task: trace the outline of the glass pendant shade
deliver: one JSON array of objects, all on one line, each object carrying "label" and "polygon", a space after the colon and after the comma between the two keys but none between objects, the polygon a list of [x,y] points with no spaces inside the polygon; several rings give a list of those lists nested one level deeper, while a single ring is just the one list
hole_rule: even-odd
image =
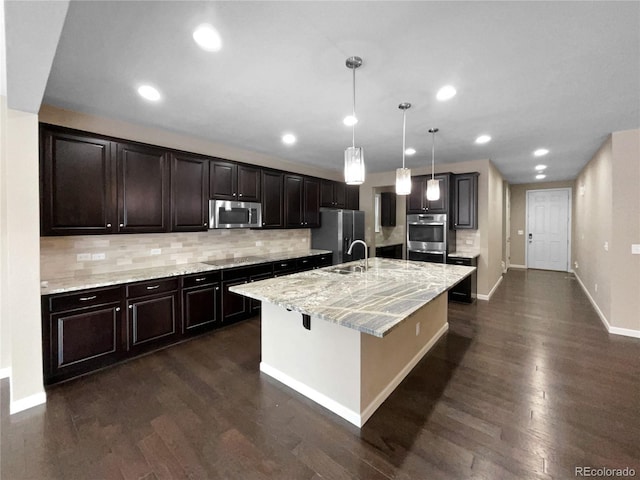
[{"label": "glass pendant shade", "polygon": [[345,150],[345,166],[344,171],[346,184],[351,185],[359,185],[364,183],[365,173],[363,147],[347,147]]},{"label": "glass pendant shade", "polygon": [[409,195],[411,192],[411,170],[407,168],[397,168],[396,171],[396,195]]},{"label": "glass pendant shade", "polygon": [[439,180],[433,179],[428,180],[427,187],[426,196],[427,200],[432,201],[438,200],[440,197],[440,184]]}]

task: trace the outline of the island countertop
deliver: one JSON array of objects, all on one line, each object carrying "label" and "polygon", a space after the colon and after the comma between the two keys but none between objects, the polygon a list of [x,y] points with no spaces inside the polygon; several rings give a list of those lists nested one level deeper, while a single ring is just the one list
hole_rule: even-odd
[{"label": "island countertop", "polygon": [[473,272],[477,268],[464,266],[379,258],[371,258],[369,262],[369,269],[365,272],[358,271],[346,273],[350,267],[360,265],[361,261],[353,262],[232,287],[230,291],[360,331],[378,337],[383,337],[413,313],[455,285]]}]

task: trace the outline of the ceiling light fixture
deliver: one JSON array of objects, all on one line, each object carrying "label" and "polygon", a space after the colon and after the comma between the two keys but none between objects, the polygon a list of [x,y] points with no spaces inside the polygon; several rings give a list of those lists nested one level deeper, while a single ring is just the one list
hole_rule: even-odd
[{"label": "ceiling light fixture", "polygon": [[491,136],[487,135],[480,135],[480,136],[476,138],[475,143],[480,144],[484,144],[489,142],[490,140],[491,142]]},{"label": "ceiling light fixture", "polygon": [[212,52],[216,52],[220,50],[222,46],[221,38],[217,30],[208,24],[202,24],[196,28],[196,29],[193,33],[193,40],[204,50]]},{"label": "ceiling light fixture", "polygon": [[297,139],[296,138],[293,134],[289,133],[282,135],[282,142],[288,145],[294,144],[295,143]]},{"label": "ceiling light fixture", "polygon": [[157,89],[149,85],[141,85],[137,90],[140,96],[141,96],[147,100],[152,101],[157,101],[161,99],[161,95]]},{"label": "ceiling light fixture", "polygon": [[413,148],[409,147],[410,148],[406,148],[405,153],[405,154],[410,156],[415,154],[416,152],[417,151]]},{"label": "ceiling light fixture", "polygon": [[441,101],[445,101],[450,99],[454,97],[455,96],[457,92],[455,88],[454,87],[450,85],[446,85],[439,89],[436,96],[437,100]]},{"label": "ceiling light fixture", "polygon": [[[365,175],[364,156],[363,147],[355,147],[355,122],[352,126],[352,146],[345,149],[345,166],[344,170],[345,176],[345,182],[350,185],[359,185],[363,183]],[[355,74],[356,69],[362,65],[362,58],[355,56],[346,59],[346,66],[352,70],[353,74],[353,112],[352,116],[356,118]]]},{"label": "ceiling light fixture", "polygon": [[432,133],[432,170],[431,179],[427,183],[427,187],[426,196],[427,200],[432,201],[438,200],[440,197],[440,191],[439,180],[435,180],[434,175],[435,153],[435,133],[439,131],[438,127],[429,129],[429,133]]},{"label": "ceiling light fixture", "polygon": [[542,174],[537,174],[535,178],[539,180],[542,179],[546,178],[546,175]]},{"label": "ceiling light fixture", "polygon": [[540,172],[546,169],[548,167],[545,165],[540,164],[535,166],[535,170],[540,171]]},{"label": "ceiling light fixture", "polygon": [[396,169],[396,195],[407,195],[411,193],[411,170],[405,167],[405,161],[406,147],[405,143],[406,139],[406,111],[411,107],[410,103],[405,102],[400,104],[398,108],[403,111],[403,128],[402,151],[402,168]]},{"label": "ceiling light fixture", "polygon": [[533,153],[534,156],[538,157],[546,155],[549,153],[549,150],[544,148],[542,148],[535,150]]}]

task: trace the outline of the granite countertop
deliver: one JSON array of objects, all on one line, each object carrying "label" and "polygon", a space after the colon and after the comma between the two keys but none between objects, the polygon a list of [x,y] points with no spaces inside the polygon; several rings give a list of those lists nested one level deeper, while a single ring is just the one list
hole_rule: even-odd
[{"label": "granite countertop", "polygon": [[459,258],[471,258],[469,259],[475,258],[480,256],[479,252],[454,252],[448,254],[448,257]]},{"label": "granite countertop", "polygon": [[273,253],[255,256],[213,260],[208,263],[196,263],[130,270],[85,276],[51,279],[44,279],[41,283],[41,295],[47,295],[120,284],[188,274],[199,273],[231,268],[292,259],[308,256],[315,256],[333,252],[327,250],[309,249],[310,250]]},{"label": "granite countertop", "polygon": [[369,259],[369,269],[365,272],[339,273],[338,270],[360,265],[362,261],[353,262],[232,287],[231,291],[350,328],[379,337],[383,337],[410,315],[459,282],[474,271],[476,267],[376,258]]},{"label": "granite countertop", "polygon": [[391,241],[390,242],[376,243],[375,247],[386,247],[398,245],[405,245],[403,244],[405,243],[396,241],[397,242]]}]

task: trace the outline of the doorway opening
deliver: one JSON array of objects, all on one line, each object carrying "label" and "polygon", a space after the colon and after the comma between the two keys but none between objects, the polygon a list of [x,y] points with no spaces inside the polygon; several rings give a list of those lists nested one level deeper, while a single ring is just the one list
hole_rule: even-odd
[{"label": "doorway opening", "polygon": [[557,188],[559,189],[527,190],[526,201],[526,264],[528,268],[563,271],[570,271],[571,233],[571,188]]}]

